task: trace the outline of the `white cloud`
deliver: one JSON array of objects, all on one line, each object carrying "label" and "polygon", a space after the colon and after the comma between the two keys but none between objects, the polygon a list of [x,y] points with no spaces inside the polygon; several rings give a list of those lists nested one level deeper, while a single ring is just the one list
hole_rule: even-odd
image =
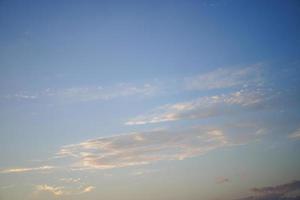
[{"label": "white cloud", "polygon": [[234,87],[238,86],[259,85],[263,83],[263,80],[261,76],[261,64],[258,64],[244,68],[234,69],[222,69],[222,68],[203,74],[192,77],[185,78],[185,88],[188,90],[205,90],[218,89]]},{"label": "white cloud", "polygon": [[263,128],[255,124],[245,124],[239,123],[234,125],[231,124],[218,127],[198,127],[173,130],[163,129],[144,132],[138,132],[127,134],[88,140],[80,143],[63,146],[57,153],[57,157],[69,163],[70,170],[100,170],[107,169],[128,167],[132,166],[145,165],[160,161],[181,160],[205,154],[211,151],[221,148],[245,144],[258,138],[261,134],[256,134]]},{"label": "white cloud", "polygon": [[87,193],[92,191],[96,188],[93,186],[87,186],[89,187],[85,187],[81,193]]},{"label": "white cloud", "polygon": [[38,98],[40,97],[36,94],[31,94],[27,92],[19,92],[15,94],[12,94],[1,96],[1,98],[6,99],[16,99],[29,100],[33,100]]},{"label": "white cloud", "polygon": [[56,101],[63,102],[85,102],[101,100],[109,100],[124,97],[142,97],[156,95],[159,93],[164,93],[171,94],[175,92],[193,91],[194,90],[199,91],[237,87],[244,88],[261,86],[263,83],[263,79],[261,75],[262,69],[262,64],[256,64],[243,68],[229,68],[223,69],[221,68],[207,73],[185,78],[183,77],[178,80],[173,79],[171,80],[153,81],[150,83],[146,83],[138,85],[127,83],[121,83],[113,85],[103,86],[78,86],[66,88],[52,89],[50,88],[34,92],[23,91],[2,96],[1,98],[6,99],[35,100],[41,99],[56,102]]},{"label": "white cloud", "polygon": [[60,183],[59,186],[55,185],[42,184],[38,185],[35,186],[36,190],[36,193],[45,192],[51,193],[52,194],[56,196],[76,195],[87,193],[92,191],[96,188],[93,186],[85,184],[87,183],[82,182],[80,178],[61,178],[59,179]]},{"label": "white cloud", "polygon": [[37,191],[40,191],[49,192],[57,196],[63,195],[67,194],[65,190],[64,192],[64,187],[62,187],[50,186],[46,184],[44,185],[37,185],[36,187]]},{"label": "white cloud", "polygon": [[[57,163],[57,165],[51,166],[46,166],[27,168],[11,168],[0,171],[2,173],[43,172],[53,169],[77,171],[86,170],[98,170],[127,167],[132,166],[145,165],[160,161],[181,160],[205,154],[216,149],[238,145],[245,144],[260,136],[261,127],[255,124],[245,124],[239,123],[234,125],[230,124],[217,127],[198,127],[172,130],[164,129],[160,129],[144,132],[138,132],[127,134],[88,140],[77,144],[62,146],[56,154],[55,158],[51,160],[51,163]],[[61,183],[73,184],[80,183],[82,179],[76,178],[63,178],[59,179]],[[55,194],[60,192],[61,188],[53,187]],[[49,191],[50,187],[39,187]]]},{"label": "white cloud", "polygon": [[142,165],[164,160],[180,160],[191,157],[197,156],[218,148],[230,145],[227,138],[224,134],[222,130],[215,128],[195,128],[181,131],[171,131],[165,130],[130,134],[104,138],[89,140],[81,143],[62,147],[57,154],[62,158],[67,158],[71,159],[73,163],[72,166],[75,169],[104,169],[119,168],[138,165]]},{"label": "white cloud", "polygon": [[116,85],[104,87],[100,86],[78,87],[65,88],[57,89],[51,89],[49,88],[35,93],[25,92],[19,92],[15,94],[5,95],[4,98],[7,99],[24,99],[28,100],[41,99],[49,99],[53,101],[66,101],[75,102],[88,101],[105,100],[109,100],[122,97],[137,96],[150,96],[155,94],[158,89],[156,85],[149,84],[137,85],[130,84],[126,83],[122,83]]},{"label": "white cloud", "polygon": [[25,172],[40,171],[48,171],[53,169],[56,167],[50,166],[40,166],[40,167],[24,168],[12,168],[1,170],[0,173],[6,174],[11,173],[21,173]]},{"label": "white cloud", "polygon": [[268,96],[264,91],[259,89],[253,90],[242,90],[233,93],[227,94],[204,97],[199,98],[191,101],[165,105],[160,107],[149,113],[131,119],[124,124],[129,125],[139,125],[143,124],[164,122],[169,121],[173,121],[185,119],[198,119],[205,118],[222,115],[228,113],[233,113],[237,112],[242,109],[252,109],[262,105],[266,103],[273,96]]},{"label": "white cloud", "polygon": [[300,139],[300,128],[298,129],[292,133],[288,135],[288,138],[293,139]]},{"label": "white cloud", "polygon": [[143,176],[153,174],[157,172],[158,172],[158,170],[142,169],[143,170],[138,170],[134,171],[131,173],[130,174],[130,175],[135,176]]},{"label": "white cloud", "polygon": [[76,87],[53,89],[50,88],[40,91],[33,92],[23,91],[3,96],[1,97],[5,99],[21,99],[26,100],[45,99],[49,99],[53,101],[57,100],[70,102],[103,100],[110,100],[116,98],[134,96],[150,96],[159,93],[163,91],[169,93],[178,92],[182,92],[186,90],[193,90],[200,91],[236,87],[261,86],[264,81],[261,75],[262,71],[262,65],[261,63],[242,68],[227,68],[225,69],[221,68],[207,73],[201,74],[191,77],[183,77],[178,80],[163,80],[158,82],[157,80],[150,83],[145,83],[140,85],[136,85],[128,83],[123,83],[107,86],[80,86]]},{"label": "white cloud", "polygon": [[157,88],[154,86],[149,84],[145,84],[140,86],[136,86],[131,84],[118,84],[118,85],[107,87],[100,87],[102,86],[94,87],[79,87],[69,88],[57,90],[53,90],[49,89],[44,91],[42,96],[46,96],[50,97],[57,98],[64,100],[75,101],[87,101],[104,100],[108,100],[120,97],[135,96],[133,95],[142,96],[148,96],[152,95],[156,92]]},{"label": "white cloud", "polygon": [[79,178],[76,179],[72,178],[61,178],[60,181],[67,183],[78,183],[82,180]]}]

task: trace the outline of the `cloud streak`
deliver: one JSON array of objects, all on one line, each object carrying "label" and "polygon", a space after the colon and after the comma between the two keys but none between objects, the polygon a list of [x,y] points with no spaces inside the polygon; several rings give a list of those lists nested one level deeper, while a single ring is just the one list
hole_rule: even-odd
[{"label": "cloud streak", "polygon": [[100,86],[80,87],[75,87],[56,89],[51,89],[49,88],[35,93],[25,92],[19,92],[15,94],[5,95],[3,99],[33,100],[48,99],[55,101],[80,102],[84,102],[102,100],[109,100],[122,97],[137,96],[150,96],[155,94],[158,89],[156,85],[151,84],[135,85],[127,83],[121,83],[111,86],[104,87]]},{"label": "cloud streak", "polygon": [[42,95],[43,96],[51,97],[60,99],[64,100],[75,101],[86,101],[105,100],[109,100],[114,99],[119,97],[138,96],[150,96],[156,93],[157,89],[156,86],[149,84],[145,84],[138,86],[130,84],[122,83],[123,84],[118,84],[114,86],[106,87],[99,86],[97,87],[77,87],[57,90],[53,90],[49,89],[44,91]]},{"label": "cloud streak", "polygon": [[221,176],[222,177],[217,177],[216,179],[216,183],[219,184],[223,184],[229,182],[229,178]]},{"label": "cloud streak", "polygon": [[74,170],[87,169],[106,169],[127,167],[131,166],[148,164],[163,160],[179,160],[204,154],[215,149],[231,145],[221,129],[213,128],[195,128],[181,131],[172,131],[164,130],[129,134],[90,140],[77,144],[70,145],[62,147],[57,154],[58,157],[70,159],[75,163],[71,165]]},{"label": "cloud streak", "polygon": [[35,186],[35,193],[38,194],[45,192],[50,193],[55,196],[79,195],[81,194],[88,193],[94,190],[95,188],[94,186],[86,184],[87,183],[82,182],[80,178],[60,178],[59,180],[59,184],[55,185],[42,184],[38,185]]},{"label": "cloud streak", "polygon": [[35,92],[21,91],[14,94],[10,94],[2,96],[2,99],[34,100],[47,99],[52,101],[75,102],[85,102],[101,100],[109,100],[117,98],[135,96],[151,96],[160,93],[165,93],[193,91],[204,91],[237,87],[247,88],[253,86],[257,87],[262,85],[264,81],[261,75],[263,66],[259,63],[254,65],[242,68],[222,68],[206,73],[190,77],[183,77],[178,80],[163,80],[158,82],[156,81],[150,83],[146,83],[138,85],[127,83],[123,83],[107,86],[84,86],[64,88],[54,89],[48,88],[41,91]]},{"label": "cloud streak", "polygon": [[[238,123],[238,125],[228,125],[209,127],[195,127],[175,130],[165,129],[158,129],[150,131],[141,132],[137,132],[126,134],[87,140],[76,144],[62,146],[51,160],[51,163],[58,163],[53,166],[46,166],[27,168],[12,168],[1,170],[2,174],[37,172],[42,172],[54,169],[71,171],[92,170],[101,170],[151,164],[160,161],[185,160],[183,159],[199,156],[210,152],[217,149],[245,144],[260,136],[261,127],[255,125]],[[70,184],[79,183],[81,179],[63,178],[59,181]]]},{"label": "cloud streak", "polygon": [[206,73],[202,74],[192,77],[185,78],[184,81],[185,89],[190,90],[204,90],[221,89],[234,87],[241,86],[246,87],[250,85],[259,85],[263,84],[263,80],[261,74],[262,64],[258,64],[244,68],[234,69],[226,69],[220,68],[216,70]]},{"label": "cloud streak", "polygon": [[300,182],[298,179],[297,181],[293,181],[285,184],[274,186],[255,188],[251,189],[252,194],[254,195],[250,196],[238,199],[236,200],[299,200],[300,198],[299,191],[300,193]]},{"label": "cloud streak", "polygon": [[300,139],[300,128],[297,129],[297,130],[292,133],[288,135],[288,138],[298,140],[296,139]]},{"label": "cloud streak", "polygon": [[31,172],[42,171],[47,171],[51,170],[55,168],[54,166],[40,166],[40,167],[24,168],[12,168],[1,170],[0,173],[4,174],[17,173]]},{"label": "cloud streak", "polygon": [[52,186],[45,184],[43,185],[37,185],[36,187],[36,191],[39,192],[48,192],[54,195],[55,196],[60,196],[73,195],[77,195],[87,193],[92,191],[96,188],[93,186],[86,186],[73,189],[67,188],[64,186]]},{"label": "cloud streak", "polygon": [[140,125],[144,124],[155,123],[188,119],[200,119],[232,113],[236,113],[242,110],[251,110],[256,109],[266,104],[272,97],[267,94],[264,90],[260,89],[256,89],[254,90],[242,90],[232,93],[212,96],[202,97],[191,101],[165,105],[160,107],[149,113],[131,119],[124,124],[129,125]]}]

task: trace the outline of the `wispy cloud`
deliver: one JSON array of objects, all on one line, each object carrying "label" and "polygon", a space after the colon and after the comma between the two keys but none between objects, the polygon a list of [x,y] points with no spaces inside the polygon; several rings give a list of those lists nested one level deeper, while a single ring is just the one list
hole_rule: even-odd
[{"label": "wispy cloud", "polygon": [[53,194],[58,196],[61,195],[65,194],[64,187],[61,187],[51,186],[44,184],[46,185],[37,185],[36,187],[37,191],[42,191],[49,192]]},{"label": "wispy cloud", "polygon": [[4,174],[15,173],[33,172],[34,171],[48,171],[53,169],[56,167],[50,166],[40,166],[40,167],[24,168],[12,168],[1,170],[0,173]]},{"label": "wispy cloud", "polygon": [[50,97],[73,101],[86,101],[105,100],[109,100],[120,97],[135,96],[149,96],[154,94],[157,90],[156,86],[149,84],[145,84],[138,86],[130,84],[122,83],[123,84],[118,84],[114,86],[104,87],[100,86],[96,87],[76,87],[57,90],[53,90],[49,89],[45,90],[42,95]]},{"label": "wispy cloud", "polygon": [[300,181],[296,180],[298,181],[293,181],[285,184],[274,186],[265,187],[259,188],[255,188],[251,189],[252,194],[254,195],[238,199],[239,200],[296,200],[300,199],[300,194],[299,196],[300,188]]},{"label": "wispy cloud", "polygon": [[287,138],[294,139],[300,139],[300,128],[299,128],[293,132],[287,136],[289,137]]},{"label": "wispy cloud", "polygon": [[44,90],[33,93],[27,92],[19,92],[15,94],[4,95],[4,99],[18,99],[22,100],[23,99],[27,100],[48,99],[55,101],[79,102],[86,101],[109,100],[122,97],[135,96],[150,96],[155,94],[158,89],[156,85],[150,84],[135,85],[127,83],[121,83],[114,85],[105,87],[101,86],[76,87],[54,89],[48,88]]},{"label": "wispy cloud", "polygon": [[153,174],[159,171],[160,170],[148,169],[138,169],[140,170],[136,170],[131,173],[130,174],[130,175],[135,176],[143,176],[151,174]]},{"label": "wispy cloud", "polygon": [[221,176],[219,177],[217,177],[215,181],[216,181],[217,184],[221,184],[229,182],[229,178]]},{"label": "wispy cloud", "polygon": [[257,64],[244,68],[229,68],[225,69],[221,68],[207,73],[191,77],[185,78],[184,82],[186,90],[204,90],[219,89],[240,86],[246,87],[250,85],[259,85],[263,84],[263,79],[261,75],[262,64]]},{"label": "wispy cloud", "polygon": [[13,95],[6,95],[5,98],[10,99],[14,98],[18,99],[33,100],[38,98],[38,96],[34,94],[29,94],[25,92],[21,92],[17,93]]},{"label": "wispy cloud", "polygon": [[0,188],[4,190],[8,189],[12,189],[16,186],[12,184],[10,185],[0,186]]},{"label": "wispy cloud", "polygon": [[77,195],[87,193],[92,191],[96,188],[94,186],[87,184],[84,182],[79,178],[60,178],[58,184],[54,185],[44,184],[36,185],[35,188],[35,193],[38,194],[42,192],[47,192],[52,194],[55,196],[56,196]]},{"label": "wispy cloud", "polygon": [[65,146],[61,148],[57,155],[62,158],[70,158],[74,164],[72,165],[73,169],[104,169],[119,168],[138,165],[142,165],[164,160],[179,160],[200,155],[216,149],[230,145],[228,140],[222,130],[215,128],[196,128],[192,129],[179,131],[172,131],[164,130],[139,133],[135,133],[104,138],[90,140],[77,144]]},{"label": "wispy cloud", "polygon": [[93,186],[85,186],[77,188],[71,188],[63,186],[52,186],[45,184],[43,185],[37,185],[36,188],[36,192],[48,192],[56,196],[74,195],[77,195],[87,193],[92,191],[96,188]]},{"label": "wispy cloud", "polygon": [[82,180],[79,178],[75,178],[77,179],[71,178],[61,178],[60,181],[67,183],[78,183]]},{"label": "wispy cloud", "polygon": [[265,93],[265,91],[260,89],[256,89],[254,90],[242,90],[232,93],[212,96],[202,97],[191,101],[165,105],[160,107],[149,113],[131,119],[124,124],[129,125],[139,125],[143,124],[164,122],[169,121],[173,121],[185,119],[198,119],[205,118],[222,115],[229,113],[235,113],[242,109],[247,110],[255,109],[265,104],[272,97]]},{"label": "wispy cloud", "polygon": [[[257,139],[260,135],[261,127],[257,125],[240,123],[236,125],[231,124],[211,127],[196,127],[181,129],[156,129],[151,131],[137,132],[126,134],[93,139],[81,142],[81,143],[62,146],[51,160],[51,163],[55,166],[47,166],[27,168],[11,168],[2,170],[0,173],[10,173],[41,172],[48,171],[52,169],[77,171],[86,170],[100,170],[107,169],[128,167],[132,166],[145,165],[160,161],[181,160],[205,154],[216,149],[244,144]],[[59,181],[66,183],[79,183],[81,179],[63,178]]]},{"label": "wispy cloud", "polygon": [[56,89],[52,88],[48,88],[43,90],[34,92],[22,91],[12,94],[2,96],[2,98],[7,99],[32,100],[45,99],[49,99],[53,101],[80,102],[85,101],[108,100],[122,97],[137,96],[150,96],[161,93],[179,92],[190,91],[205,91],[215,89],[220,89],[238,87],[246,88],[249,86],[260,86],[265,82],[261,75],[263,67],[261,63],[242,68],[222,68],[206,73],[190,77],[182,77],[177,80],[167,80],[153,81],[149,83],[136,84],[126,83],[119,83],[114,85],[102,86],[77,86],[66,88],[60,88]]}]

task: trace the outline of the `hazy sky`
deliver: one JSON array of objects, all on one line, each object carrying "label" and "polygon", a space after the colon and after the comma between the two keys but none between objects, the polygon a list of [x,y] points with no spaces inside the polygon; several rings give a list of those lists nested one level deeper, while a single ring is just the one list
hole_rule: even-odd
[{"label": "hazy sky", "polygon": [[264,0],[240,1],[236,0],[194,1],[166,0],[112,1],[66,1],[62,0],[46,1],[0,0],[0,200],[83,200],[232,200],[236,199],[281,200],[300,199],[300,127],[300,1]]}]

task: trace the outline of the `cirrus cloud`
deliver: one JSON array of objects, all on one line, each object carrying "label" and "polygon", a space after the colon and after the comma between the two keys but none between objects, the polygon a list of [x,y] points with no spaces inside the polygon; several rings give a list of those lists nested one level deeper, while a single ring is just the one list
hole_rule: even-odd
[{"label": "cirrus cloud", "polygon": [[292,139],[296,139],[294,140],[299,139],[300,139],[300,128],[299,128],[293,132],[287,136],[289,137],[288,138]]},{"label": "cirrus cloud", "polygon": [[93,186],[87,186],[75,188],[71,189],[64,186],[53,186],[45,184],[43,185],[37,185],[36,188],[36,192],[48,192],[56,196],[74,195],[77,195],[87,193],[92,191],[96,188]]},{"label": "cirrus cloud", "polygon": [[74,163],[72,166],[74,170],[79,169],[104,169],[119,168],[138,165],[144,165],[163,160],[179,160],[204,154],[215,149],[231,145],[227,137],[221,129],[213,128],[194,128],[189,130],[175,131],[163,130],[129,134],[90,140],[77,144],[70,145],[62,147],[57,154],[58,157],[71,159]]},{"label": "cirrus cloud", "polygon": [[88,140],[80,143],[64,146],[56,153],[56,158],[64,159],[69,161],[72,170],[109,169],[116,168],[120,168],[139,165],[144,165],[160,161],[181,160],[205,154],[211,151],[221,148],[244,144],[260,136],[257,132],[261,131],[261,127],[254,125],[226,125],[219,127],[197,127],[174,130],[163,129],[144,132],[138,132],[127,134]]},{"label": "cirrus cloud", "polygon": [[51,170],[55,168],[54,166],[49,166],[45,165],[47,166],[34,167],[28,168],[14,168],[4,169],[0,171],[0,173],[4,174],[15,173],[31,172],[42,171],[47,171]]},{"label": "cirrus cloud", "polygon": [[234,87],[241,86],[258,85],[262,85],[264,81],[261,75],[262,64],[260,63],[254,65],[243,68],[228,68],[226,69],[222,68],[206,73],[191,77],[184,78],[184,85],[187,90],[204,90],[221,89]]},{"label": "cirrus cloud", "polygon": [[227,94],[218,95],[202,97],[191,101],[172,104],[165,105],[160,107],[149,113],[131,119],[124,124],[129,125],[140,125],[144,124],[164,122],[169,121],[175,121],[185,119],[199,119],[222,115],[230,113],[230,114],[239,112],[241,110],[245,111],[259,108],[266,104],[273,96],[268,94],[263,90],[258,88],[253,90],[239,90],[239,91]]}]

